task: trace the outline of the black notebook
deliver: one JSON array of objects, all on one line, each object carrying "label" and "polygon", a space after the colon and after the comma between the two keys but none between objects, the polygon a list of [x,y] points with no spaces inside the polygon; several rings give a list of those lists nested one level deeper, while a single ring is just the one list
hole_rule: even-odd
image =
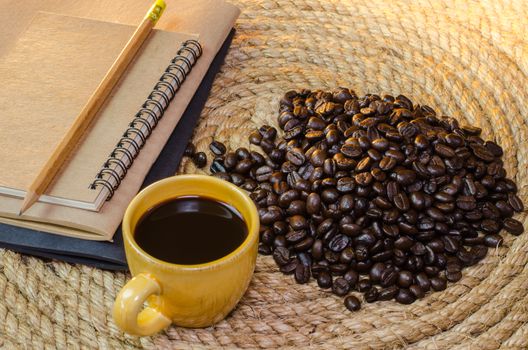
[{"label": "black notebook", "polygon": [[[56,235],[24,228],[4,224],[0,224],[0,247],[10,249],[21,253],[93,266],[100,268],[114,270],[127,270],[120,227],[114,236],[114,242],[98,241],[91,241]],[[181,158],[206,101],[215,76],[224,60],[233,37],[235,31],[233,29],[216,55],[201,83],[162,151],[151,168],[143,183],[143,188],[158,180],[174,175],[179,165]]]}]

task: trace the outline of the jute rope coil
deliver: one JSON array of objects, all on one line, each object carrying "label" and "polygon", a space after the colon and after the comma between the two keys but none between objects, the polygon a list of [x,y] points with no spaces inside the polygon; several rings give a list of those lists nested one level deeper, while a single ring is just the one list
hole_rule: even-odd
[{"label": "jute rope coil", "polygon": [[[212,139],[224,142],[231,148],[249,146],[246,136],[257,125],[276,122],[278,98],[287,90],[298,88],[330,89],[337,86],[351,87],[358,93],[403,93],[415,101],[483,128],[485,138],[496,140],[505,150],[506,169],[519,185],[521,199],[528,204],[528,126],[528,42],[526,38],[528,3],[522,0],[478,2],[470,0],[427,1],[381,0],[332,1],[324,0],[241,0],[236,2],[243,10],[232,47],[218,76],[195,133],[194,140],[200,150],[205,150]],[[515,239],[507,234],[504,246],[490,251],[484,262],[463,271],[463,280],[408,306],[390,302],[365,303],[358,313],[347,312],[340,298],[318,288],[315,283],[296,285],[291,276],[281,275],[270,257],[259,257],[254,278],[247,293],[235,311],[225,320],[213,327],[195,330],[173,327],[155,337],[137,338],[122,334],[112,322],[110,312],[116,293],[130,276],[79,266],[42,260],[0,250],[0,344],[7,348],[219,348],[334,348],[487,349],[528,349],[528,233]],[[200,173],[187,159],[182,164],[180,173]],[[517,216],[528,229],[527,213]]]}]

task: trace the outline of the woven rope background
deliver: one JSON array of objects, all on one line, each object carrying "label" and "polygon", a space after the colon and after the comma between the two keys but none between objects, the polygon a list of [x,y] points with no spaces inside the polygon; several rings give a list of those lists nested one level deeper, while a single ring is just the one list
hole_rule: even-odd
[{"label": "woven rope background", "polygon": [[[368,0],[339,1],[335,0],[241,0],[235,2],[244,10],[237,24],[238,31],[222,71],[218,76],[194,137],[194,142],[204,151],[213,137],[233,148],[248,144],[245,135],[258,124],[275,123],[278,98],[286,90],[305,87],[313,88],[352,87],[359,93],[404,93],[417,102],[428,104],[444,113],[483,127],[487,138],[494,139],[504,147],[508,174],[518,182],[522,200],[528,205],[528,126],[528,43],[526,39],[528,4],[525,0],[496,1],[450,0],[446,1]],[[255,276],[245,297],[229,318],[212,328],[196,330],[173,327],[155,337],[135,338],[120,333],[111,320],[110,311],[115,295],[130,276],[56,262],[47,262],[0,249],[0,347],[11,348],[179,348],[198,347],[255,348],[300,347],[329,348],[398,348],[407,346],[412,349],[528,349],[528,233],[516,239],[507,235],[505,246],[490,253],[482,263],[464,271],[462,280],[407,307],[388,301],[366,305],[357,313],[346,312],[341,299],[319,289],[313,281],[307,285],[296,285],[291,277],[279,274],[271,258],[259,257]],[[184,173],[200,172],[187,160],[179,170]],[[528,229],[527,214],[518,217]]]}]

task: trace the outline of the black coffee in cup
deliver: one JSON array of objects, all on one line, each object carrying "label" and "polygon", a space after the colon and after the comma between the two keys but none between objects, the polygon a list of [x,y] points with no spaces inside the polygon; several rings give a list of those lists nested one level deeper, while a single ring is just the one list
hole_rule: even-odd
[{"label": "black coffee in cup", "polygon": [[139,246],[150,255],[164,261],[177,264],[200,264],[216,260],[229,254],[242,244],[248,233],[247,226],[239,212],[231,206],[225,203],[207,198],[194,196],[178,198],[162,203],[146,212],[137,224],[134,237]]}]

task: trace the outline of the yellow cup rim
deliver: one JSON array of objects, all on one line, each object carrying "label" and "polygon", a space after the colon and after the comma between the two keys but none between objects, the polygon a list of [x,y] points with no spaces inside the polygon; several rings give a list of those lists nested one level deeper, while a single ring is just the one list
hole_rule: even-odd
[{"label": "yellow cup rim", "polygon": [[[259,226],[259,217],[257,209],[254,203],[251,199],[243,190],[232,184],[226,181],[210,176],[195,174],[177,175],[156,182],[146,187],[135,196],[126,209],[122,223],[123,239],[128,242],[133,249],[138,253],[146,257],[154,264],[161,265],[166,268],[176,268],[180,270],[199,270],[208,269],[226,264],[226,263],[250,249],[254,241],[258,242]],[[234,250],[230,253],[218,259],[199,264],[177,264],[164,261],[157,258],[142,249],[135,241],[131,227],[131,219],[132,215],[139,205],[139,204],[153,189],[180,182],[190,181],[191,180],[198,180],[205,183],[226,188],[230,191],[239,196],[244,206],[248,206],[249,210],[249,218],[243,218],[248,227],[248,233],[244,241]],[[220,200],[235,207],[240,212],[238,206],[228,200],[217,198]],[[184,195],[174,196],[163,199],[168,200],[182,196],[191,196],[197,194],[189,193]]]}]

